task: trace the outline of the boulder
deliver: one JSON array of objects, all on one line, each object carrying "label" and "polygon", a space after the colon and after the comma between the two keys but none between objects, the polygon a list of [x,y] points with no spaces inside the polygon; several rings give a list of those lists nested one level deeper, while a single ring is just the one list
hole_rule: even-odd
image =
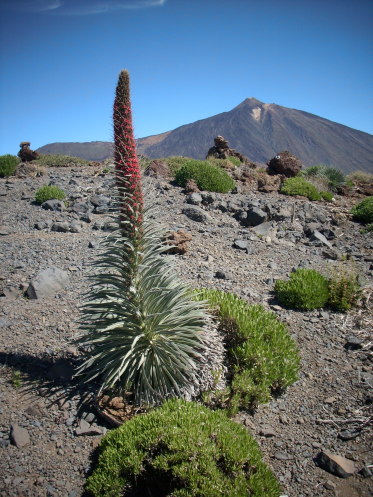
[{"label": "boulder", "polygon": [[256,164],[251,161],[246,157],[235,150],[229,147],[228,141],[223,137],[219,135],[214,140],[214,146],[209,149],[207,153],[206,159],[212,158],[223,159],[227,159],[230,157],[235,157],[239,159],[242,164],[249,165],[254,168],[256,167]]},{"label": "boulder", "polygon": [[46,210],[58,211],[61,212],[64,210],[65,210],[65,205],[63,201],[61,200],[55,199],[51,199],[46,201],[41,204],[42,208]]},{"label": "boulder", "polygon": [[297,175],[302,168],[302,164],[300,160],[296,156],[292,155],[289,151],[282,151],[270,160],[267,164],[267,173],[271,175],[282,175],[286,177],[293,177]]},{"label": "boulder", "polygon": [[56,267],[50,267],[38,273],[38,274],[30,283],[28,288],[26,292],[27,296],[31,299],[38,299],[46,297],[51,297],[59,291],[63,289],[68,285],[69,281],[69,276],[67,272],[60,269]]},{"label": "boulder", "polygon": [[23,162],[29,162],[35,160],[39,158],[39,154],[35,151],[30,150],[30,142],[21,142],[20,145],[20,151],[18,152],[18,156],[21,160]]}]

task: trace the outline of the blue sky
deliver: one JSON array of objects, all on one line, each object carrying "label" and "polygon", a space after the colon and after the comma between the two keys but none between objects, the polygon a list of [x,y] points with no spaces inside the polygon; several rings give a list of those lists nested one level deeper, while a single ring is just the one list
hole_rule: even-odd
[{"label": "blue sky", "polygon": [[33,149],[52,142],[112,140],[112,104],[119,71],[125,68],[130,71],[133,114],[136,138],[160,133],[231,109],[248,97],[306,111],[366,132],[373,133],[372,91],[373,3],[365,0],[78,0],[0,0],[0,29],[1,65],[0,88],[0,154],[18,153],[20,141],[30,141]]}]

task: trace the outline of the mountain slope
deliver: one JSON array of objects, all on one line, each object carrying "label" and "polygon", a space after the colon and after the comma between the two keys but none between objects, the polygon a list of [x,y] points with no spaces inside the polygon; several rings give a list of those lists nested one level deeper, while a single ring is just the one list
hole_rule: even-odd
[{"label": "mountain slope", "polygon": [[303,111],[287,108],[274,104],[266,104],[250,97],[230,111],[180,127],[170,132],[155,144],[151,144],[147,141],[156,137],[138,139],[138,151],[153,158],[175,155],[181,155],[199,158],[204,158],[216,135],[222,135],[228,140],[231,147],[246,155],[253,161],[263,163],[282,150],[288,150],[300,158],[306,166],[322,163],[335,166],[346,172],[358,169],[373,172],[373,136]]},{"label": "mountain slope", "polygon": [[[227,139],[231,147],[258,163],[264,163],[283,150],[287,150],[299,157],[305,166],[324,164],[337,167],[346,173],[356,170],[361,170],[373,173],[373,136],[309,113],[272,104],[266,104],[254,98],[248,98],[230,111],[221,113],[214,116],[185,125],[164,133],[143,138],[137,140],[138,152],[152,158],[156,158],[179,155],[201,159],[205,157],[216,136],[221,135]],[[90,142],[88,143],[55,143],[39,148],[38,152],[55,154],[59,153],[100,161],[113,155],[112,142]]]}]

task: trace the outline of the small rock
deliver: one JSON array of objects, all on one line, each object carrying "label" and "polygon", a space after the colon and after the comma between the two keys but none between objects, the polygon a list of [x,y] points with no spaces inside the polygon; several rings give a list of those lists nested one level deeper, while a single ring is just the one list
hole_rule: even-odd
[{"label": "small rock", "polygon": [[241,250],[247,250],[248,248],[248,241],[244,240],[235,240],[233,245],[235,249],[236,248],[237,248]]},{"label": "small rock", "polygon": [[198,193],[195,192],[188,195],[186,200],[188,204],[194,205],[198,205],[202,203],[202,196]]},{"label": "small rock", "polygon": [[349,350],[357,350],[362,348],[363,346],[363,341],[359,337],[353,336],[348,336],[345,343],[344,348],[348,349]]},{"label": "small rock", "polygon": [[276,431],[275,430],[272,426],[268,425],[264,425],[260,428],[259,435],[269,438],[272,437],[276,435]]},{"label": "small rock", "polygon": [[211,223],[213,220],[211,216],[202,209],[200,207],[194,206],[190,206],[183,209],[182,212],[185,215],[189,218],[194,221],[199,222],[206,224]]},{"label": "small rock", "polygon": [[63,201],[55,199],[51,199],[46,201],[41,204],[41,207],[46,210],[56,211],[61,212],[65,210],[65,205]]},{"label": "small rock", "polygon": [[12,424],[11,426],[10,439],[13,444],[18,448],[22,448],[30,443],[30,437],[28,432],[25,428],[21,427],[17,424]]},{"label": "small rock", "polygon": [[285,461],[293,459],[293,457],[285,452],[281,451],[276,451],[273,456],[275,459]]},{"label": "small rock", "polygon": [[60,269],[56,267],[52,267],[46,269],[42,271],[31,281],[26,293],[30,299],[40,299],[40,298],[53,296],[53,295],[67,286],[69,282],[69,277],[67,272]]},{"label": "small rock", "polygon": [[323,469],[333,474],[342,478],[347,478],[351,476],[356,473],[356,468],[354,462],[342,456],[332,453],[328,451],[322,451],[316,456],[315,462]]},{"label": "small rock", "polygon": [[66,233],[70,231],[70,226],[68,222],[64,221],[60,222],[56,222],[52,224],[51,230],[54,231],[58,232],[62,232]]},{"label": "small rock", "polygon": [[356,429],[348,430],[350,429],[344,429],[346,430],[342,430],[338,435],[338,439],[339,438],[344,441],[346,441],[354,439],[358,436],[360,435],[360,430]]}]

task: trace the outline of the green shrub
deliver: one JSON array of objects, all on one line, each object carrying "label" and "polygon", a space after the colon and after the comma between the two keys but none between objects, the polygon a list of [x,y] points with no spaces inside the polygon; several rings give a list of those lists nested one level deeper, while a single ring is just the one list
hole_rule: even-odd
[{"label": "green shrub", "polygon": [[0,155],[0,177],[6,177],[12,175],[15,171],[20,161],[20,159],[16,156],[8,154],[4,155]]},{"label": "green shrub", "polygon": [[177,184],[184,187],[189,179],[195,180],[199,189],[207,191],[225,193],[231,191],[236,184],[226,171],[220,168],[210,164],[206,161],[189,160],[188,162],[183,165],[180,169],[178,169],[175,175],[175,179]]},{"label": "green shrub", "polygon": [[344,312],[355,306],[360,296],[360,283],[359,285],[357,274],[345,267],[339,267],[329,281],[329,292],[330,294],[328,303],[331,308],[338,311]]},{"label": "green shrub", "polygon": [[307,181],[301,176],[297,176],[295,177],[286,179],[281,187],[280,192],[287,195],[301,195],[306,197],[310,200],[320,200],[321,196],[317,189],[314,185]]},{"label": "green shrub", "polygon": [[231,383],[227,391],[221,392],[220,397],[225,397],[227,406],[232,414],[240,408],[253,408],[258,404],[269,400],[272,393],[279,393],[296,380],[299,367],[299,355],[296,344],[289,334],[286,325],[280,322],[272,312],[268,312],[260,305],[250,305],[235,295],[216,290],[203,289],[197,293],[197,298],[207,301],[211,309],[215,311],[219,324],[220,331],[223,335],[228,354],[230,365]]},{"label": "green shrub", "polygon": [[178,156],[173,156],[169,157],[160,159],[159,160],[166,162],[169,168],[172,175],[174,176],[179,169],[187,163],[191,161],[194,161],[194,159],[188,157]]},{"label": "green shrub", "polygon": [[334,198],[332,193],[327,191],[320,191],[320,194],[323,199],[329,202],[332,202],[333,198]]},{"label": "green shrub", "polygon": [[35,196],[35,200],[38,204],[42,204],[44,202],[48,200],[55,199],[61,200],[65,199],[66,195],[64,191],[61,189],[55,186],[44,186],[40,188],[36,192]]},{"label": "green shrub", "polygon": [[232,164],[236,166],[240,166],[242,164],[241,160],[237,157],[233,156],[228,156],[227,158]]},{"label": "green shrub", "polygon": [[297,269],[295,272],[291,273],[289,281],[278,280],[275,284],[275,292],[276,296],[281,303],[291,308],[297,309],[308,310],[324,307],[327,302],[329,297],[328,280],[318,272],[312,269]]},{"label": "green shrub", "polygon": [[373,196],[369,196],[371,197],[367,197],[358,204],[352,208],[350,212],[353,214],[353,218],[364,223],[373,223]]},{"label": "green shrub", "polygon": [[302,176],[307,178],[316,177],[323,178],[327,180],[328,188],[334,191],[340,186],[344,185],[346,180],[345,176],[342,171],[334,167],[329,166],[325,165],[316,165],[308,168],[302,171]]},{"label": "green shrub", "polygon": [[174,400],[165,402],[162,407],[143,415],[137,416],[105,436],[101,442],[98,463],[92,475],[88,477],[86,489],[96,497],[145,496],[182,497],[278,497],[280,493],[279,485],[269,468],[263,463],[258,445],[243,426],[228,419],[223,411],[213,411],[196,403]]},{"label": "green shrub", "polygon": [[89,164],[89,161],[81,158],[70,156],[58,154],[46,154],[41,156],[34,162],[39,165],[43,166],[56,167],[72,167],[85,166]]}]

